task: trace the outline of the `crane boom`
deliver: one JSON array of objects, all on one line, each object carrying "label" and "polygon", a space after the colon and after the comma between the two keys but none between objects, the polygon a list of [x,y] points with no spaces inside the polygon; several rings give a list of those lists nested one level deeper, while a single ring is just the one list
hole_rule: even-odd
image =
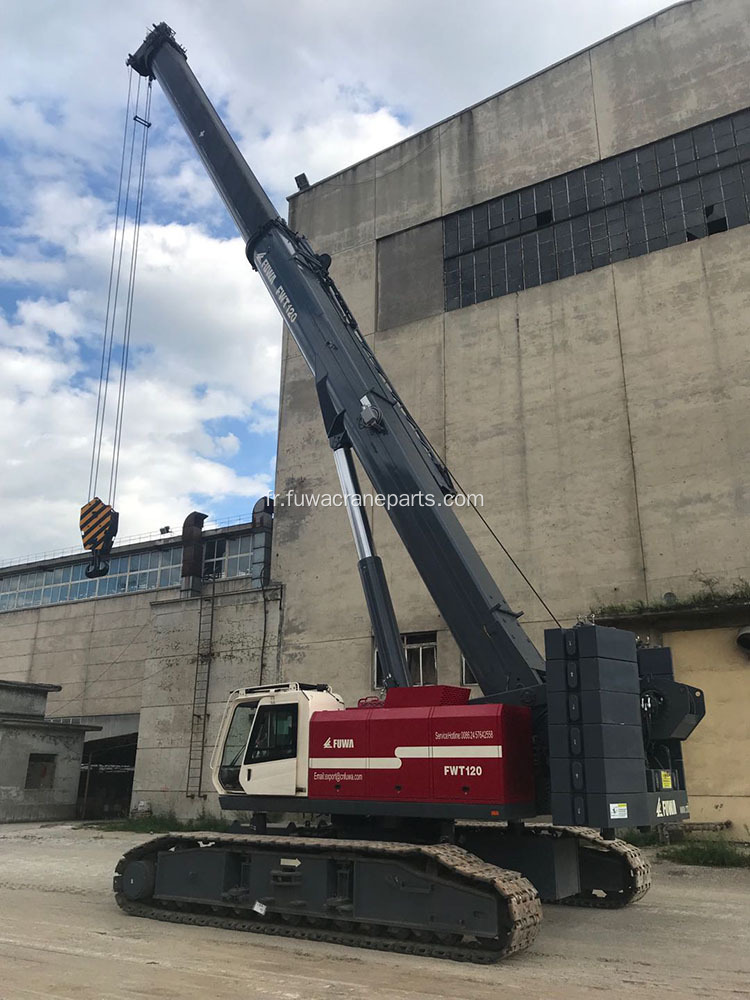
[{"label": "crane boom", "polygon": [[[445,466],[412,417],[367,344],[328,271],[329,256],[316,254],[306,239],[292,232],[281,218],[229,134],[188,65],[186,55],[166,23],[155,26],[129,63],[139,74],[157,79],[185,128],[246,243],[247,257],[260,275],[316,381],[322,415],[345,492],[359,493],[350,452],[355,452],[378,495],[410,498],[408,503],[388,506],[388,515],[485,695],[540,684],[545,665],[450,507],[457,490]],[[355,502],[347,505],[355,532],[363,584],[387,683],[402,685],[409,683],[382,565],[375,553],[363,509]]]}]

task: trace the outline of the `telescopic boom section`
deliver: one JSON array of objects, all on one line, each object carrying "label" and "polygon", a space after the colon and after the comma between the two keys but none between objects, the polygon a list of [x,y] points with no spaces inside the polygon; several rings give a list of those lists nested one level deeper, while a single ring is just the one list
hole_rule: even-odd
[{"label": "telescopic boom section", "polygon": [[344,491],[354,499],[347,504],[360,560],[360,572],[387,685],[406,685],[410,683],[383,571],[361,506],[351,450],[357,455],[377,494],[384,498],[389,516],[472,671],[485,696],[539,684],[545,666],[454,514],[449,501],[457,492],[447,470],[407,410],[367,344],[328,273],[329,256],[315,254],[307,240],[291,231],[279,216],[187,64],[186,55],[167,25],[159,24],[127,62],[139,73],[159,81],[197,150],[246,243],[246,255],[263,280],[316,381],[322,415]]}]

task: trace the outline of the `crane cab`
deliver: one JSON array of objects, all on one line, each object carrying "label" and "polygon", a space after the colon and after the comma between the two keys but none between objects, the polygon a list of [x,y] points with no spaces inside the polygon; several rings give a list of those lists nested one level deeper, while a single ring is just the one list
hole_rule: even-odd
[{"label": "crane cab", "polygon": [[314,712],[344,710],[343,700],[326,685],[310,685],[299,682],[239,689],[230,694],[211,761],[212,782],[219,795],[252,795],[307,796],[310,717]]}]

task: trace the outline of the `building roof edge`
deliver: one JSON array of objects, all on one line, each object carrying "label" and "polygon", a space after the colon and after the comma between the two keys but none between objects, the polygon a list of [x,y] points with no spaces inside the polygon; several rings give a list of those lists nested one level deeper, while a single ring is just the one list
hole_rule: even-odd
[{"label": "building roof edge", "polygon": [[294,192],[287,196],[287,201],[291,202],[341,175],[366,163],[384,153],[388,152],[485,104],[517,88],[522,86],[552,70],[597,48],[618,37],[678,8],[691,6],[703,0],[676,0],[678,1],[602,38],[593,43],[566,56],[498,91],[413,133],[401,140],[353,163],[311,184],[303,190]]}]

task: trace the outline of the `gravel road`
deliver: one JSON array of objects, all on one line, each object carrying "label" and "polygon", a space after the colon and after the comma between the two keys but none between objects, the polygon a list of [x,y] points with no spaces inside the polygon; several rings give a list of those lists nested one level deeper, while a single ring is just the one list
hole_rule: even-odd
[{"label": "gravel road", "polygon": [[658,996],[667,1000],[686,997],[750,999],[750,870],[697,869],[659,862],[655,867],[654,888],[641,902],[619,913],[546,906],[541,933],[530,950],[494,967],[476,967],[432,959],[410,957],[128,918],[116,907],[111,894],[111,873],[121,853],[146,837],[56,825],[0,825],[0,1000],[238,1000],[374,1000],[555,1000],[567,998]]}]

